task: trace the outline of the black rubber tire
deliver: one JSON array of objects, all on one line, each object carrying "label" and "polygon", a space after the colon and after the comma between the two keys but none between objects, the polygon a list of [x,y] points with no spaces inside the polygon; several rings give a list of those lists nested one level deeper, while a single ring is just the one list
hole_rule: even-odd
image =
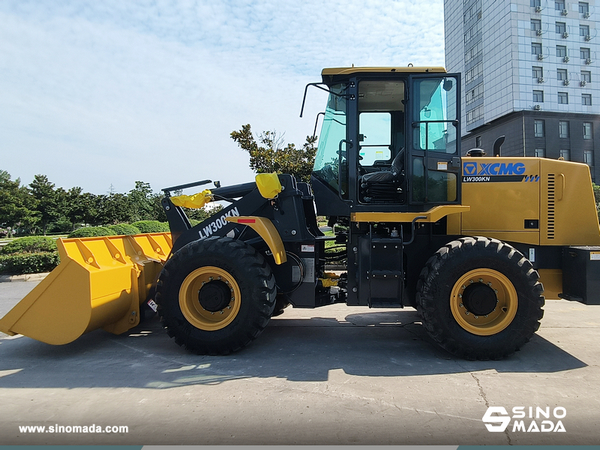
[{"label": "black rubber tire", "polygon": [[284,309],[290,306],[289,296],[288,295],[283,293],[279,293],[276,298],[275,306],[273,312],[272,317],[275,317],[280,315],[284,313]]},{"label": "black rubber tire", "polygon": [[[212,355],[224,355],[240,350],[254,340],[266,327],[274,309],[276,294],[275,279],[267,262],[253,247],[243,242],[225,237],[214,237],[203,240],[191,242],[180,249],[167,261],[158,279],[157,286],[156,301],[160,318],[169,335],[174,338],[176,343],[197,354]],[[219,329],[202,329],[192,323],[185,316],[180,303],[180,291],[185,285],[188,276],[193,278],[195,273],[210,268],[223,271],[239,288],[238,308],[231,321]],[[195,290],[197,297],[200,291]]]},{"label": "black rubber tire", "polygon": [[[530,262],[523,254],[510,245],[501,241],[484,237],[466,237],[449,243],[437,251],[428,261],[421,273],[417,288],[417,308],[422,317],[423,325],[433,340],[453,355],[470,360],[496,360],[504,358],[518,350],[527,342],[539,328],[544,306],[543,287],[539,280],[539,275]],[[466,294],[465,287],[458,288],[460,279],[472,271],[485,271],[489,269],[506,277],[508,289],[512,285],[516,295],[516,303],[513,299],[514,318],[504,318],[504,329],[489,335],[478,335],[469,331],[457,321],[451,307],[453,289],[459,289]],[[466,307],[461,303],[460,308]]]}]

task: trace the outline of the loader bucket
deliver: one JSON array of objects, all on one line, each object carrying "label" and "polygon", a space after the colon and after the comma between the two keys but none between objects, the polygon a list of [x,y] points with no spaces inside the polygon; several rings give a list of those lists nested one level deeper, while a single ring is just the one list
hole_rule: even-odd
[{"label": "loader bucket", "polygon": [[100,328],[119,335],[140,323],[140,305],[146,298],[171,250],[172,242],[170,233],[152,233],[129,236],[116,236],[75,239],[59,239],[57,242],[61,263],[0,321],[0,331],[10,335],[21,334],[49,344],[59,345],[71,342],[87,332]]}]

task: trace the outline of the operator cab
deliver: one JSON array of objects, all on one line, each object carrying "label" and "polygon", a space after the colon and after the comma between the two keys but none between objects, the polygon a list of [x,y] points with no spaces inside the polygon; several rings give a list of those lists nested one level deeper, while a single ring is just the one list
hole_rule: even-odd
[{"label": "operator cab", "polygon": [[324,69],[322,73],[323,82],[317,86],[330,92],[322,126],[311,182],[315,195],[318,214],[329,216],[349,216],[350,212],[369,211],[423,211],[440,204],[460,203],[459,165],[460,143],[458,125],[460,80],[458,75],[446,74],[443,68],[353,68]]}]

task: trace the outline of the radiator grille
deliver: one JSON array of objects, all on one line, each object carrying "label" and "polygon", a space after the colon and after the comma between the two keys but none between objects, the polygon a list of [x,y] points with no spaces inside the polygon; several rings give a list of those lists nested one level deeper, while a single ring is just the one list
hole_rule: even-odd
[{"label": "radiator grille", "polygon": [[555,236],[555,198],[556,178],[556,174],[548,174],[547,179],[547,239],[552,240]]}]

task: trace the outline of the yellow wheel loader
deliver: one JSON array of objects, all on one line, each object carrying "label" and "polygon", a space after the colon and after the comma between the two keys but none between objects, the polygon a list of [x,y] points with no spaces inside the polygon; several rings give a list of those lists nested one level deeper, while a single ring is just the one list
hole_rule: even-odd
[{"label": "yellow wheel loader", "polygon": [[[60,240],[61,265],[0,321],[0,330],[9,334],[20,333],[51,344],[64,344],[97,327],[119,334],[139,324],[140,306],[147,303],[157,310],[169,335],[180,345],[200,354],[227,354],[245,347],[261,333],[273,315],[281,314],[286,306],[309,309],[340,302],[373,308],[414,307],[421,313],[423,325],[434,341],[454,355],[469,359],[500,359],[518,350],[539,328],[545,297],[565,299],[600,305],[600,232],[589,168],[585,164],[539,158],[485,157],[485,152],[476,148],[463,157],[460,148],[460,76],[439,68],[324,68],[321,82],[309,85],[329,92],[311,183],[297,182],[292,175],[259,174],[253,183],[207,189],[193,196],[171,196],[173,191],[209,184],[209,180],[164,189],[163,203],[172,233]],[[184,208],[203,206],[208,201],[220,201],[228,206],[198,225],[191,227]],[[326,237],[317,225],[316,215],[326,216],[335,233]],[[344,270],[329,271],[333,263]]]}]

